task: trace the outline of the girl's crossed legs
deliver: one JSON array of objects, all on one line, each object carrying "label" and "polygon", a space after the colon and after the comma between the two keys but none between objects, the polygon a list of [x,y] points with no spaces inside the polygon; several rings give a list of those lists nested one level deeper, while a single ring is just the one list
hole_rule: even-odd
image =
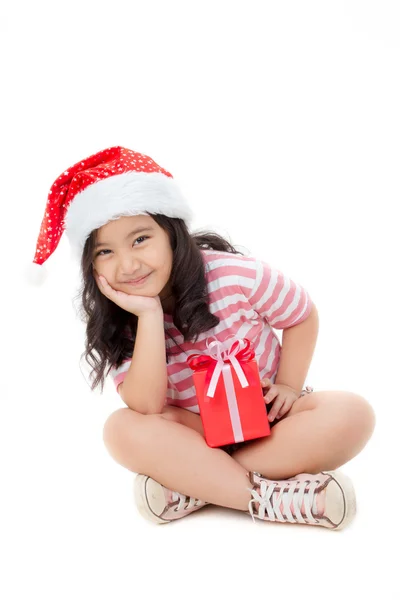
[{"label": "girl's crossed legs", "polygon": [[145,473],[166,487],[213,504],[247,511],[250,498],[248,472],[255,471],[271,479],[284,479],[302,473],[317,473],[323,470],[332,470],[347,462],[362,450],[371,436],[375,426],[375,414],[369,403],[362,397],[354,393],[341,391],[321,391],[308,393],[298,398],[288,413],[278,421],[272,422],[271,436],[221,448],[211,448],[206,444],[200,415],[172,406],[166,406],[161,414],[143,415],[128,408],[119,409],[110,415],[104,426],[103,440],[110,454],[119,464],[136,473]]}]

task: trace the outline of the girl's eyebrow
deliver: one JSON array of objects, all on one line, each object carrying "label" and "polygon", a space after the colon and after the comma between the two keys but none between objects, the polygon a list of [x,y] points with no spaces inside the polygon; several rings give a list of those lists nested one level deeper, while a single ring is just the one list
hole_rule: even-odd
[{"label": "girl's eyebrow", "polygon": [[[126,236],[126,240],[133,235],[146,231],[155,231],[153,227],[150,226],[146,227],[141,226],[132,231]],[[99,247],[104,246],[108,246],[113,245],[108,242],[99,242],[94,246],[94,250],[95,250]]]}]

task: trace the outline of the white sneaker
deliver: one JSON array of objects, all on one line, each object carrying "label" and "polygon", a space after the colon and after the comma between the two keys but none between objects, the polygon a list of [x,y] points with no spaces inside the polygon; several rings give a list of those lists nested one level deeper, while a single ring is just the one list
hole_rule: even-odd
[{"label": "white sneaker", "polygon": [[255,516],[261,520],[316,525],[335,530],[341,530],[351,522],[356,512],[356,499],[353,485],[349,477],[338,471],[327,471],[314,474],[303,473],[285,480],[270,480],[258,473],[252,471],[248,475],[253,488],[248,488],[252,495],[247,514],[251,514],[254,523],[254,509],[258,510]]},{"label": "white sneaker", "polygon": [[167,523],[184,517],[210,503],[190,497],[169,489],[158,482],[149,476],[142,474],[138,474],[134,481],[134,497],[139,511],[142,516],[148,520],[160,524]]}]

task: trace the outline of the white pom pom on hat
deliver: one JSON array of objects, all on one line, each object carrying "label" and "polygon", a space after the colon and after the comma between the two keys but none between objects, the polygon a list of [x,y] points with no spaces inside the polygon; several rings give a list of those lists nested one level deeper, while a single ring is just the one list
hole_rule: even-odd
[{"label": "white pom pom on hat", "polygon": [[25,270],[25,278],[28,283],[37,286],[42,285],[47,277],[47,271],[44,266],[45,261],[50,257],[57,247],[64,231],[68,237],[71,247],[71,257],[77,259],[81,257],[86,240],[92,231],[99,228],[114,218],[148,213],[159,214],[182,219],[189,225],[193,217],[193,212],[171,174],[146,155],[118,146],[105,149],[80,161],[65,171],[55,180],[50,189],[37,243],[35,257]]},{"label": "white pom pom on hat", "polygon": [[24,273],[24,277],[26,282],[33,286],[38,287],[42,285],[48,276],[48,271],[45,265],[41,265],[37,263],[33,262],[25,266]]}]

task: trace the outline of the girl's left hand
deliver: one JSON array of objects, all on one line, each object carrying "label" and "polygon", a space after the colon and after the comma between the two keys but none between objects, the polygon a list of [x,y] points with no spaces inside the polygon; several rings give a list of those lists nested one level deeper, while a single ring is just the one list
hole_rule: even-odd
[{"label": "girl's left hand", "polygon": [[300,395],[297,391],[290,387],[282,384],[271,384],[271,380],[265,378],[260,381],[264,392],[264,390],[269,388],[268,392],[264,397],[266,404],[270,404],[274,399],[274,403],[268,415],[269,421],[273,421],[275,418],[279,419],[287,413],[291,408]]}]

